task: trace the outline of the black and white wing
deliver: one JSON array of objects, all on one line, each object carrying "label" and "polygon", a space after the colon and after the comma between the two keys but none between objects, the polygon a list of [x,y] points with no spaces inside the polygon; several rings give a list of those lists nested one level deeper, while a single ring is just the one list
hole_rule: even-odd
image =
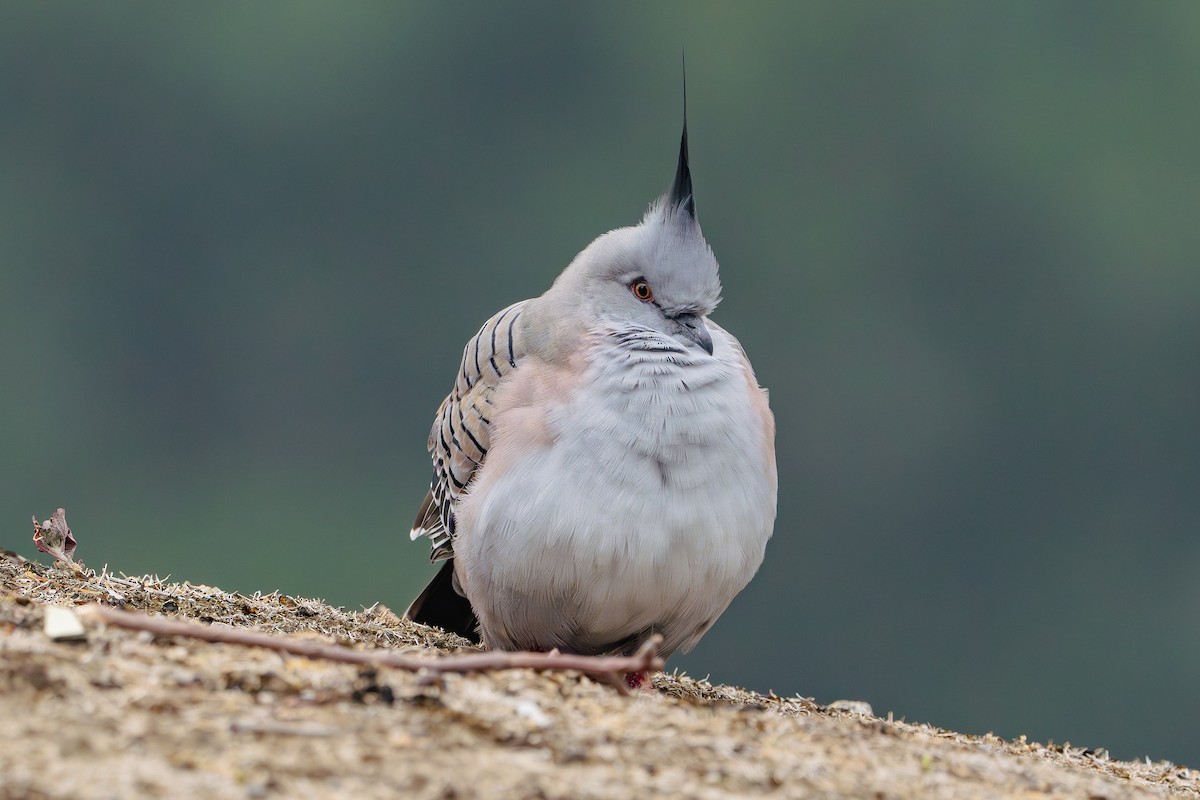
[{"label": "black and white wing", "polygon": [[453,389],[439,407],[428,441],[428,448],[433,461],[434,473],[430,489],[419,511],[410,534],[413,541],[425,535],[431,542],[431,560],[435,562],[453,557],[453,543],[456,532],[455,511],[459,498],[486,457],[490,443],[490,429],[494,394],[504,378],[518,367],[522,354],[514,331],[522,311],[523,301],[506,308],[489,319],[465,348],[459,372]]}]

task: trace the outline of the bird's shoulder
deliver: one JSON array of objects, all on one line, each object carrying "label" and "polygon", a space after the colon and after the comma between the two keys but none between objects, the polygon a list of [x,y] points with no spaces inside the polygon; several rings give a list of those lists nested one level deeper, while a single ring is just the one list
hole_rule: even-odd
[{"label": "bird's shoulder", "polygon": [[430,487],[410,533],[412,540],[426,535],[431,541],[432,557],[435,561],[452,557],[455,531],[455,508],[460,495],[484,462],[490,446],[494,396],[503,381],[518,369],[525,354],[522,339],[518,334],[522,313],[528,301],[519,301],[494,314],[465,345],[453,388],[439,406],[427,443],[435,471]]},{"label": "bird's shoulder", "polygon": [[758,385],[755,371],[745,350],[740,342],[734,335],[711,319],[707,319],[706,323],[710,331],[714,335],[714,339],[723,340],[732,350],[736,364],[746,377],[750,384],[763,397],[764,403],[769,397],[769,393],[767,388]]},{"label": "bird's shoulder", "polygon": [[776,427],[774,415],[770,407],[770,394],[767,388],[760,385],[754,369],[745,350],[738,339],[711,319],[706,321],[715,339],[721,339],[731,348],[734,362],[740,371],[743,383],[741,390],[744,394],[760,434],[759,445],[765,470],[773,484],[777,482],[777,476],[775,458],[775,439]]}]

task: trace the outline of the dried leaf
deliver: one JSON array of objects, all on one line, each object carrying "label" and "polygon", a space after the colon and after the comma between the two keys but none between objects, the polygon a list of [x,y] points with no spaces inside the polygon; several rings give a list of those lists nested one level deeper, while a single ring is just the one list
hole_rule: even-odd
[{"label": "dried leaf", "polygon": [[67,564],[73,563],[73,554],[77,545],[76,541],[66,522],[64,508],[58,508],[49,520],[40,523],[33,517],[34,530],[33,541],[39,550],[52,556],[57,560]]}]

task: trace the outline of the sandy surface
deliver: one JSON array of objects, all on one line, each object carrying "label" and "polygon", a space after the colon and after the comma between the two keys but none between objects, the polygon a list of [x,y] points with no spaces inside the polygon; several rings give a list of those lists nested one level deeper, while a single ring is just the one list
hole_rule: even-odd
[{"label": "sandy surface", "polygon": [[431,685],[409,673],[343,665],[246,647],[170,638],[88,624],[81,641],[53,640],[43,629],[47,604],[69,607],[96,602],[178,618],[431,656],[463,646],[463,640],[405,622],[383,607],[354,612],[280,594],[244,596],[206,586],[43,566],[0,550],[0,798],[250,797],[579,798],[683,797],[1078,798],[1200,797],[1200,773],[1170,764],[1110,761],[1106,753],[979,737],[825,708],[803,698],[776,698],[672,675],[655,676],[652,688],[626,696],[572,673],[501,672],[447,677]]}]

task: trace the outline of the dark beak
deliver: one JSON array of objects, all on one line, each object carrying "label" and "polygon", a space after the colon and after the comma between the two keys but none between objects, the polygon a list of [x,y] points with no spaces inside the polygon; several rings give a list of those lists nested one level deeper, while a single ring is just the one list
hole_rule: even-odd
[{"label": "dark beak", "polygon": [[680,327],[680,336],[696,344],[711,356],[713,352],[713,342],[709,331],[703,318],[693,314],[678,315],[674,320]]}]

